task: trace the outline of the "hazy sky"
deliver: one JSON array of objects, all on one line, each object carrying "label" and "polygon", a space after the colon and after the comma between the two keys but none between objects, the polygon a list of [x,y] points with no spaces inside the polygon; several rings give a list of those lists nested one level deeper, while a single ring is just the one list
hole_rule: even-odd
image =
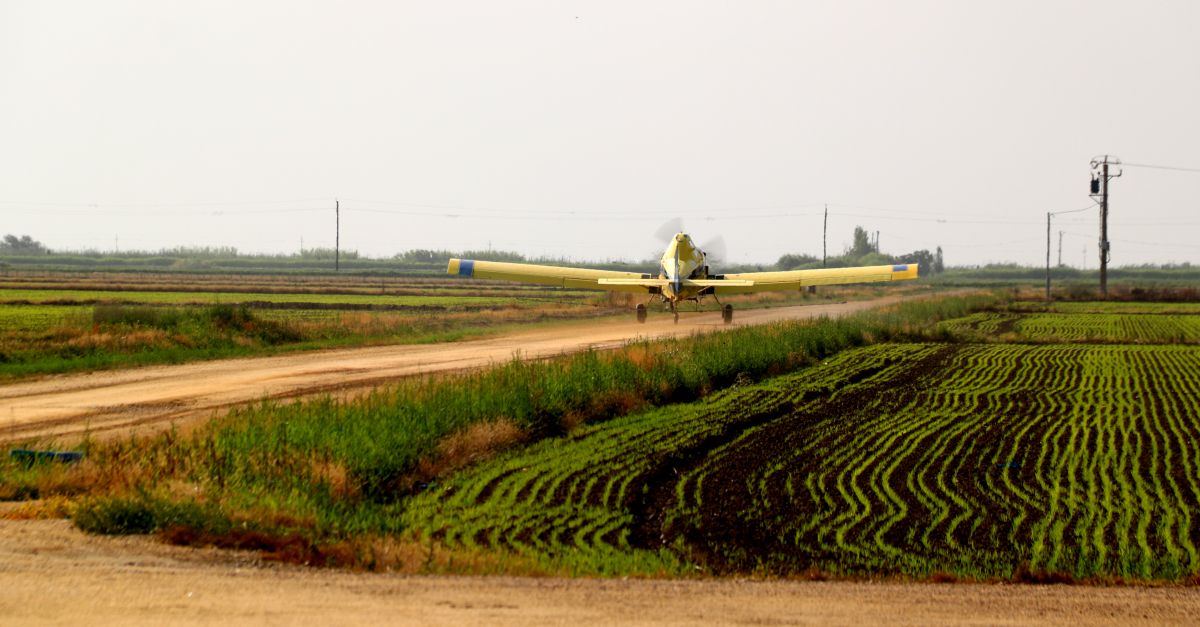
[{"label": "hazy sky", "polygon": [[[0,1],[0,233],[30,234],[55,249],[153,249],[186,245],[232,245],[244,252],[287,252],[334,243],[334,198],[341,199],[341,246],[376,257],[414,248],[492,248],[579,259],[644,258],[662,249],[652,233],[666,220],[680,215],[698,242],[722,234],[733,262],[771,262],[787,251],[821,255],[821,207],[829,203],[829,252],[841,252],[856,224],[881,233],[882,249],[894,253],[942,245],[948,263],[1045,262],[1045,212],[1088,208],[1089,160],[1106,152],[1133,163],[1200,169],[1200,1],[939,1],[721,2],[709,1],[252,2]],[[1130,167],[1112,185],[1113,264],[1200,261],[1200,172]],[[1096,268],[1097,210],[1056,217],[1065,263]]]}]

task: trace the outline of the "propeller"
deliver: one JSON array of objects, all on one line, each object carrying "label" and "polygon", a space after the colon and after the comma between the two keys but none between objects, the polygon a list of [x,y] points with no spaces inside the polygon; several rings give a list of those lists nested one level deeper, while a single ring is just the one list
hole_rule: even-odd
[{"label": "propeller", "polygon": [[700,250],[704,252],[706,256],[706,261],[711,265],[715,265],[719,264],[725,260],[727,251],[725,240],[720,234],[699,245]]},{"label": "propeller", "polygon": [[677,217],[668,220],[659,227],[655,232],[655,236],[664,243],[668,242],[673,239],[677,233],[683,232],[684,227],[682,218]]},{"label": "propeller", "polygon": [[[707,262],[711,265],[722,263],[726,258],[727,247],[723,236],[718,235],[707,240],[699,246],[700,250],[705,253]],[[676,217],[668,220],[655,230],[655,236],[661,241],[667,244],[677,233],[685,232],[683,218]]]}]

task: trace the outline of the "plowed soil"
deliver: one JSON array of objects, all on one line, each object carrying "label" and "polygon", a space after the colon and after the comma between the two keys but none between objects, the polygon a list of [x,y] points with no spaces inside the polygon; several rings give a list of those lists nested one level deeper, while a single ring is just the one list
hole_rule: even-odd
[{"label": "plowed soil", "polygon": [[[630,319],[567,323],[485,339],[441,344],[384,346],[296,353],[271,357],[214,361],[52,377],[0,386],[0,442],[52,437],[69,439],[87,432],[95,436],[123,436],[132,431],[148,431],[211,416],[222,409],[264,398],[287,399],[322,393],[352,393],[404,377],[476,368],[520,357],[535,359],[593,349],[617,348],[630,340],[675,337],[724,329],[719,313],[685,313],[676,325],[665,315],[640,325]],[[736,311],[734,325],[757,325],[783,320],[845,315],[921,296],[896,296],[876,300]]]}]

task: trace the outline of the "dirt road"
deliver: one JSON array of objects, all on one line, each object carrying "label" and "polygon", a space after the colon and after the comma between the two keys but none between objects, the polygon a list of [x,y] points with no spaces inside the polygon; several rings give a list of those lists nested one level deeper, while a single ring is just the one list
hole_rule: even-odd
[{"label": "dirt road", "polygon": [[[677,325],[664,315],[641,325],[631,319],[567,323],[485,339],[441,344],[370,347],[297,353],[271,357],[215,361],[60,376],[0,386],[0,442],[49,437],[69,439],[88,432],[94,435],[122,435],[133,429],[147,430],[204,416],[232,406],[265,398],[289,398],[324,392],[360,389],[408,376],[472,368],[512,359],[517,354],[532,359],[586,350],[611,348],[639,338],[663,338],[724,329],[719,312],[683,315]],[[762,324],[780,320],[842,315],[897,302],[906,297],[891,296],[876,300],[737,311],[734,326]]]},{"label": "dirt road", "polygon": [[484,577],[407,577],[261,565],[248,553],[170,547],[142,537],[113,538],[86,536],[63,521],[0,521],[0,624],[222,624],[456,625],[615,624],[644,625],[726,624],[1063,625],[1193,624],[1200,611],[1200,590],[1193,588],[1103,588],[1059,586],[753,581],[667,581]]}]

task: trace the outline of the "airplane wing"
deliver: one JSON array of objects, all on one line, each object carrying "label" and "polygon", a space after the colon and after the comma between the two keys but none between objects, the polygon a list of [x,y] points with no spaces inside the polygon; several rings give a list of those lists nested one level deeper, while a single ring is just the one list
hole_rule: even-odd
[{"label": "airplane wing", "polygon": [[597,289],[622,292],[646,293],[653,287],[660,287],[667,282],[647,274],[628,272],[527,264],[456,259],[450,259],[447,270],[448,274],[475,278],[513,281],[581,289]]},{"label": "airplane wing", "polygon": [[725,274],[723,280],[718,279],[705,282],[713,284],[713,289],[718,295],[764,291],[800,290],[805,287],[816,285],[834,285],[909,280],[918,278],[918,264],[907,264],[803,270]]}]

